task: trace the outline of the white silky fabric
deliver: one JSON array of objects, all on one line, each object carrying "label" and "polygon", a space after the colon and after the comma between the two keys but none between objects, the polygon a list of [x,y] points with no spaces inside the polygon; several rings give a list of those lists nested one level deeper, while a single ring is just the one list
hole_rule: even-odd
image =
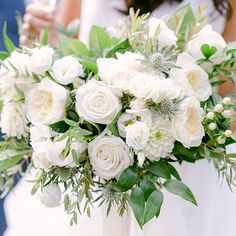
[{"label": "white silky fabric", "polygon": [[[141,232],[133,216],[130,211],[124,218],[118,217],[114,209],[109,218],[106,218],[105,208],[93,209],[91,218],[84,216],[78,217],[78,225],[73,227],[69,227],[69,218],[64,212],[63,207],[51,209],[43,207],[36,197],[30,196],[31,184],[24,181],[31,178],[30,173],[25,176],[9,195],[5,202],[5,206],[8,228],[4,236],[49,236],[53,235],[60,236],[214,236],[236,236],[235,228],[236,194],[230,192],[227,185],[217,182],[217,174],[213,166],[205,160],[201,160],[195,164],[185,163],[181,166],[177,167],[182,177],[183,182],[189,186],[195,195],[199,206],[196,207],[174,195],[164,192],[165,198],[160,217],[149,222]],[[82,11],[80,37],[83,41],[88,42],[88,32],[91,25],[95,24],[103,26],[113,26],[123,15],[116,9],[125,10],[123,0],[83,0]],[[208,0],[208,6],[207,13],[214,29],[222,34],[224,29],[225,19],[218,14],[214,9],[212,1]],[[177,4],[162,4],[152,15],[157,17],[161,17],[171,12],[179,5]],[[195,11],[201,0],[192,0],[191,3]],[[232,146],[229,151],[236,152],[236,150],[232,151]]]}]

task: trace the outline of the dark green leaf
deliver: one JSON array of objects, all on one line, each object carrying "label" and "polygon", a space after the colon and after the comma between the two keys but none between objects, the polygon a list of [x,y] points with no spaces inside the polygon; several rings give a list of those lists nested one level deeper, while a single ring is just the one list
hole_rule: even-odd
[{"label": "dark green leaf", "polygon": [[123,171],[118,180],[117,185],[117,186],[120,190],[125,192],[126,191],[132,188],[133,185],[137,183],[138,179],[138,174],[134,167],[130,167]]},{"label": "dark green leaf", "polygon": [[207,44],[205,44],[201,46],[201,51],[205,58],[208,59],[212,56],[217,52],[217,48],[213,46],[211,47]]},{"label": "dark green leaf", "polygon": [[134,213],[134,215],[138,223],[141,228],[143,227],[143,220],[145,205],[145,201],[144,194],[141,189],[137,185],[132,191],[131,193],[130,200],[131,207]]},{"label": "dark green leaf", "polygon": [[148,171],[157,176],[162,178],[169,179],[171,178],[170,171],[168,167],[164,161],[160,160],[159,162],[153,163],[148,167]]},{"label": "dark green leaf", "polygon": [[158,214],[159,214],[163,201],[163,196],[162,192],[158,191],[154,191],[149,197],[147,200],[144,213],[144,220],[143,224],[145,224]]},{"label": "dark green leaf", "polygon": [[146,179],[142,179],[140,182],[140,187],[142,190],[144,194],[145,198],[145,200],[147,200],[151,193],[155,191],[156,189],[155,185],[152,182],[145,178]]},{"label": "dark green leaf", "polygon": [[70,126],[71,125],[69,125],[63,120],[61,121],[59,121],[48,126],[52,129],[52,130],[58,133],[64,133],[69,130]]},{"label": "dark green leaf", "polygon": [[174,166],[169,163],[167,163],[169,170],[171,175],[175,177],[177,179],[181,181],[181,179],[178,172],[175,168]]},{"label": "dark green leaf", "polygon": [[127,39],[118,43],[107,53],[106,57],[115,57],[115,53],[120,52],[118,53],[122,53],[126,51],[130,48],[129,40]]},{"label": "dark green leaf", "polygon": [[196,205],[197,205],[197,203],[193,194],[189,188],[184,184],[181,181],[173,179],[168,179],[170,180],[166,180],[166,182],[162,185],[166,188],[165,189],[174,194],[178,195],[184,199],[191,202]]}]

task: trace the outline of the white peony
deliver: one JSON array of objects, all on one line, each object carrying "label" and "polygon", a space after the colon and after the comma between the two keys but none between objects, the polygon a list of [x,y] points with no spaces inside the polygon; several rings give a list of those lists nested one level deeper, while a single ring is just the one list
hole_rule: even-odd
[{"label": "white peony", "polygon": [[158,31],[157,34],[158,45],[162,47],[173,46],[175,46],[177,41],[177,38],[174,32],[170,29],[168,27],[164,21],[160,19],[154,18],[150,18],[148,23],[149,31],[149,37],[153,38],[155,35],[156,31]]},{"label": "white peony", "polygon": [[138,151],[144,149],[147,144],[147,142],[149,139],[150,134],[149,129],[149,128],[146,123],[142,122],[137,122],[133,124],[126,127],[126,141],[127,145]]},{"label": "white peony", "polygon": [[54,62],[52,69],[52,70],[54,74],[54,79],[59,83],[65,85],[69,84],[75,81],[80,76],[83,74],[83,68],[81,64],[75,58],[71,56],[66,56]]},{"label": "white peony", "polygon": [[127,52],[123,54],[117,53],[117,59],[111,58],[99,58],[97,61],[98,69],[98,73],[100,77],[103,82],[122,91],[126,91],[128,90],[130,81],[133,79],[134,75],[135,75],[143,70],[143,67],[141,63],[141,59],[144,57],[136,53]]},{"label": "white peony", "polygon": [[47,78],[44,78],[41,82],[36,84],[32,86],[30,90],[27,92],[25,100],[27,112],[27,117],[34,125],[39,124],[50,124],[59,120],[63,118],[65,114],[65,105],[67,98],[67,90],[63,87],[59,85]]},{"label": "white peony", "polygon": [[202,68],[192,61],[192,59],[188,54],[184,53],[183,53],[178,56],[176,64],[178,66],[182,68],[174,68],[170,71],[170,75],[173,79],[185,93],[185,95],[195,96],[198,100],[203,101],[207,100],[212,93],[212,88],[209,80],[208,75]]},{"label": "white peony", "polygon": [[30,57],[29,70],[37,74],[42,74],[47,71],[51,69],[53,58],[54,50],[51,48],[47,46],[44,46],[40,48],[34,48],[32,51],[32,56]]},{"label": "white peony", "polygon": [[116,116],[121,109],[121,104],[118,97],[112,93],[111,89],[110,89],[101,82],[93,79],[86,84],[78,88],[76,95],[76,110],[79,116],[83,118],[88,121],[100,124],[109,124]]},{"label": "white peony", "polygon": [[128,167],[133,164],[133,158],[130,152],[128,147],[121,138],[113,136],[101,135],[94,140],[88,144],[88,151],[92,166],[95,171],[97,175],[107,180],[114,178],[118,178],[121,173]]},{"label": "white peony", "polygon": [[4,104],[3,109],[1,114],[1,118],[0,125],[3,133],[4,133],[9,137],[16,137],[21,138],[21,136],[26,136],[28,132],[28,128],[27,124],[28,122],[25,116],[25,107],[23,104],[15,103],[11,102],[13,103],[8,103]]},{"label": "white peony", "polygon": [[46,206],[47,207],[51,208],[55,207],[60,206],[61,198],[61,193],[62,195],[60,188],[57,184],[49,184],[43,188],[41,193],[39,194],[40,202]]},{"label": "white peony", "polygon": [[26,92],[32,83],[32,80],[26,78],[22,76],[16,77],[14,72],[10,72],[5,75],[6,76],[1,77],[0,82],[0,86],[1,98],[4,102],[8,102],[12,100],[13,98],[17,96],[17,94],[16,87],[20,89],[23,93]]},{"label": "white peony", "polygon": [[174,147],[175,138],[174,138],[172,133],[170,121],[167,119],[165,120],[158,120],[154,122],[150,128],[150,134],[149,139],[146,146],[144,150],[144,152],[148,159],[152,161],[157,161],[161,158],[165,158],[169,156],[172,151]]},{"label": "white peony", "polygon": [[45,141],[49,140],[52,136],[52,132],[48,126],[41,124],[38,125],[30,127],[30,137],[31,145],[33,145],[39,142]]},{"label": "white peony", "polygon": [[202,45],[207,44],[211,47],[216,47],[217,51],[210,59],[213,63],[217,64],[222,62],[223,51],[226,46],[226,43],[222,36],[216,32],[211,29],[213,28],[209,25],[206,25],[202,30],[195,35],[194,35],[192,40],[188,43],[187,48],[187,52],[193,57],[197,60],[204,58],[203,53],[202,55],[201,49]]},{"label": "white peony", "polygon": [[204,115],[203,109],[201,108],[200,103],[196,98],[192,97],[187,97],[180,103],[178,109],[178,110],[182,112],[178,114],[172,119],[172,128],[175,139],[182,143],[185,147],[196,147],[200,145],[203,137],[204,137],[204,128],[202,124],[202,122]]}]

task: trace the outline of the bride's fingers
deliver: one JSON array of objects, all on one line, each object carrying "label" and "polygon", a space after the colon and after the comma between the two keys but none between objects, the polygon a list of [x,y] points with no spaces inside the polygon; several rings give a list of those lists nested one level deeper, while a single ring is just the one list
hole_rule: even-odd
[{"label": "bride's fingers", "polygon": [[26,13],[24,17],[24,22],[28,24],[32,27],[39,31],[46,27],[50,28],[51,27],[54,25],[54,21],[50,21],[38,18],[28,13]]},{"label": "bride's fingers", "polygon": [[55,6],[52,10],[48,11],[45,11],[42,9],[37,6],[39,5],[34,4],[30,4],[26,9],[26,13],[30,14],[36,17],[37,18],[38,18],[49,21],[54,21],[55,19],[56,14],[56,10]]}]

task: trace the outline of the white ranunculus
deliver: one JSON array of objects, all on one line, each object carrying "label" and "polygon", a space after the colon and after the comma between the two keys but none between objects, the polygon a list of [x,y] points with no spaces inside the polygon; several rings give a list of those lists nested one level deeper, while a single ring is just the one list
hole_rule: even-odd
[{"label": "white ranunculus", "polygon": [[177,113],[175,117],[173,117],[172,122],[172,128],[175,139],[182,143],[185,147],[196,147],[200,145],[203,137],[204,135],[204,128],[202,124],[202,122],[204,115],[203,110],[200,105],[200,103],[196,98],[192,97],[187,97],[180,103],[178,109],[181,113]]},{"label": "white ranunculus", "polygon": [[32,160],[34,164],[34,167],[38,169],[42,168],[43,169],[51,168],[53,165],[52,160],[51,162],[50,157],[52,154],[50,150],[51,150],[53,144],[51,140],[45,140],[47,141],[43,141],[35,143],[32,144],[33,149]]},{"label": "white ranunculus", "polygon": [[168,119],[162,120],[157,119],[151,126],[150,129],[150,134],[149,139],[146,146],[145,147],[144,152],[148,159],[152,161],[157,161],[161,158],[165,158],[169,156],[172,151],[174,147],[175,138],[174,138],[172,133],[170,121]]},{"label": "white ranunculus", "polygon": [[97,61],[98,69],[98,73],[102,81],[109,85],[121,90],[122,91],[127,91],[129,87],[130,82],[136,74],[141,72],[143,68],[142,63],[141,65],[141,60],[144,57],[140,55],[135,53],[127,52],[123,54],[117,53],[117,59],[111,58],[99,58]]},{"label": "white ranunculus", "polygon": [[224,49],[226,47],[226,43],[222,36],[216,32],[211,29],[213,28],[209,25],[206,25],[202,30],[195,35],[194,35],[192,40],[188,43],[187,48],[187,52],[193,57],[197,60],[204,58],[203,53],[202,55],[201,49],[202,45],[207,44],[211,47],[216,47],[217,51],[214,55],[210,58],[213,63],[217,64],[222,62],[222,58]]},{"label": "white ranunculus", "polygon": [[52,136],[52,132],[48,126],[46,125],[41,124],[34,126],[30,127],[30,137],[31,145],[33,145],[39,142],[42,142],[47,140],[51,138]]},{"label": "white ranunculus", "polygon": [[50,124],[55,122],[63,118],[65,114],[65,106],[67,98],[68,93],[66,89],[60,85],[59,85],[47,78],[44,78],[41,82],[34,85],[31,88],[26,94],[25,100],[27,112],[27,117],[34,125],[39,124]]},{"label": "white ranunculus", "polygon": [[150,75],[142,73],[138,73],[140,74],[135,75],[132,81],[130,82],[129,87],[129,92],[139,99],[146,99],[148,98],[150,93],[155,93],[156,91],[156,89],[154,85],[155,83],[155,78]]},{"label": "white ranunculus", "polygon": [[19,75],[27,75],[30,71],[28,67],[29,67],[30,59],[29,55],[27,54],[16,51],[13,51],[8,59],[5,60],[4,63],[10,71],[16,73],[15,69],[16,70]]},{"label": "white ranunculus", "polygon": [[160,31],[157,34],[157,38],[159,46],[164,47],[171,46],[175,46],[177,41],[177,38],[174,32],[170,29],[168,27],[163,20],[155,18],[150,18],[149,21],[148,25],[149,29],[149,37],[151,37],[151,38],[155,36],[156,31]]},{"label": "white ranunculus", "polygon": [[23,104],[15,103],[11,102],[13,103],[8,103],[4,104],[3,109],[1,114],[1,118],[0,125],[3,133],[10,137],[16,137],[20,138],[22,136],[26,136],[28,132],[28,128],[27,124],[28,122],[25,116],[25,107]]},{"label": "white ranunculus", "polygon": [[42,74],[47,71],[51,69],[52,65],[54,50],[51,48],[47,46],[44,46],[40,48],[34,48],[32,51],[32,56],[30,57],[29,70],[37,74]]},{"label": "white ranunculus", "polygon": [[126,126],[130,125],[136,122],[135,116],[131,114],[127,113],[124,113],[118,118],[117,125],[120,136],[125,138],[126,136]]},{"label": "white ranunculus", "polygon": [[61,193],[62,195],[60,188],[57,184],[49,184],[43,188],[41,193],[39,194],[40,202],[46,206],[47,207],[51,208],[55,207],[60,206],[61,198]]},{"label": "white ranunculus", "polygon": [[93,79],[86,84],[78,88],[76,95],[76,110],[80,117],[81,117],[88,121],[100,124],[109,124],[116,116],[121,109],[121,104],[118,97],[112,93],[111,89],[106,86],[104,86],[103,82],[97,81]]},{"label": "white ranunculus", "polygon": [[128,167],[133,164],[133,158],[130,152],[128,147],[121,138],[113,136],[109,136],[105,135],[105,136],[100,135],[94,140],[88,144],[88,151],[92,166],[98,176],[103,178],[107,180],[114,178],[118,178],[121,173]]},{"label": "white ranunculus", "polygon": [[73,167],[75,166],[75,163],[72,156],[72,150],[74,150],[79,158],[85,152],[87,148],[87,142],[78,142],[74,140],[73,141],[71,145],[71,150],[68,155],[69,156],[64,157],[62,154],[64,149],[65,149],[67,141],[67,139],[64,140],[59,142],[53,142],[53,145],[51,145],[49,151],[51,154],[49,158],[50,160],[53,164],[54,165],[62,167],[66,166]]},{"label": "white ranunculus", "polygon": [[81,64],[72,56],[66,56],[54,62],[52,69],[52,70],[54,74],[54,79],[59,83],[65,85],[67,85],[75,81],[80,76],[83,74],[83,68]]},{"label": "white ranunculus", "polygon": [[146,145],[150,135],[149,128],[146,123],[142,122],[137,122],[135,123],[127,126],[126,129],[126,141],[127,145],[138,151],[144,149]]},{"label": "white ranunculus", "polygon": [[170,75],[173,79],[175,83],[176,82],[186,95],[195,96],[198,100],[203,101],[207,100],[212,93],[212,88],[210,82],[208,78],[208,74],[199,66],[195,63],[191,61],[191,59],[189,55],[185,53],[178,55],[176,65],[183,68],[174,68],[170,71]]},{"label": "white ranunculus", "polygon": [[17,94],[16,87],[20,89],[23,93],[26,92],[32,83],[32,80],[26,78],[22,76],[16,77],[14,72],[10,72],[5,75],[6,76],[1,77],[0,82],[0,86],[1,98],[4,102],[8,102],[12,100]]}]

